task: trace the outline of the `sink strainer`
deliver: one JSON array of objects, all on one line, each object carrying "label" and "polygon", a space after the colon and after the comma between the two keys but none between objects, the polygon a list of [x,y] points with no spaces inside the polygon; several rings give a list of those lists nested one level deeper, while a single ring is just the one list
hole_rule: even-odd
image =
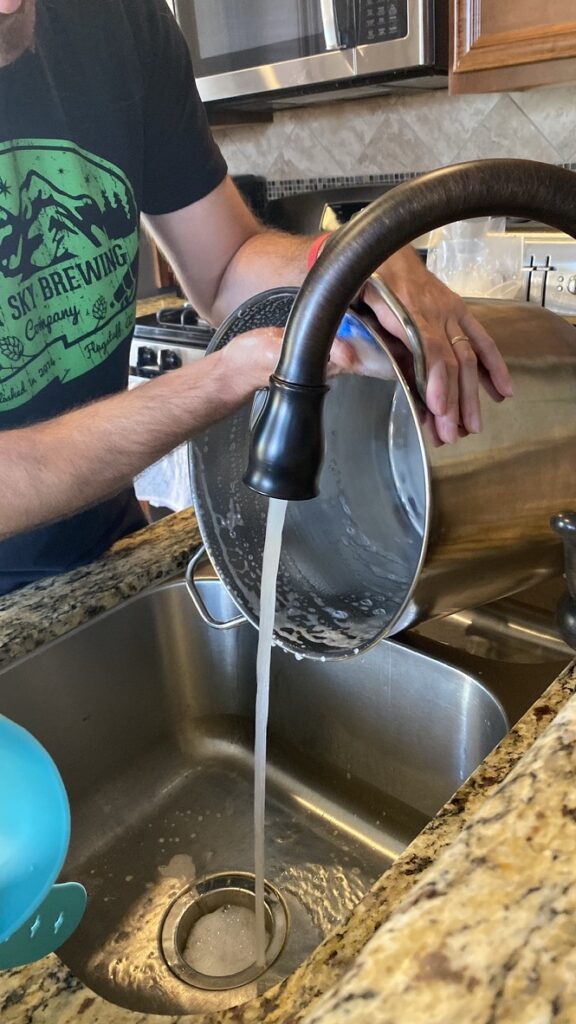
[{"label": "sink strainer", "polygon": [[170,905],[162,924],[160,934],[161,951],[168,966],[175,976],[187,984],[204,990],[219,991],[238,988],[252,982],[265,972],[279,956],[284,946],[288,931],[289,922],[287,906],[280,893],[269,883],[265,881],[265,924],[268,938],[265,966],[253,963],[243,970],[233,974],[214,976],[199,972],[182,957],[192,926],[203,916],[225,906],[245,907],[253,911],[255,907],[255,880],[253,874],[238,872],[208,876],[183,890]]}]

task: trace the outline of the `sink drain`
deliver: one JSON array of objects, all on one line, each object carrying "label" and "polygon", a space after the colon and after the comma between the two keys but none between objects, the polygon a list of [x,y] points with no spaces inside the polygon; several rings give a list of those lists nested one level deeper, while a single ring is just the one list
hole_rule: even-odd
[{"label": "sink drain", "polygon": [[238,872],[208,876],[188,887],[178,895],[168,908],[161,927],[160,938],[161,950],[167,965],[174,975],[187,984],[203,990],[218,991],[237,988],[252,982],[265,972],[281,954],[287,936],[289,923],[287,907],[280,893],[269,883],[265,881],[265,924],[268,937],[265,966],[253,963],[243,970],[233,974],[223,975],[211,975],[200,972],[184,960],[183,953],[192,928],[201,917],[227,906],[255,909],[255,880],[253,874]]}]

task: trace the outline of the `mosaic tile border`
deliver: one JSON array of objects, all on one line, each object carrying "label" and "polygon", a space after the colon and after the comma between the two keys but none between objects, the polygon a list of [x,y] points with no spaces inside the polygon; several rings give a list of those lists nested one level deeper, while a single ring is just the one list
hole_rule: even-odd
[{"label": "mosaic tile border", "polygon": [[397,172],[388,174],[302,178],[267,181],[267,193],[269,201],[287,196],[342,187],[350,187],[358,185],[393,185],[419,176],[423,171],[416,172]]},{"label": "mosaic tile border", "polygon": [[[385,174],[307,178],[300,178],[280,180],[270,180],[266,181],[267,197],[268,201],[282,198],[286,196],[337,188],[352,187],[358,185],[392,185],[416,178],[425,173],[424,170],[409,172],[398,172]],[[571,171],[576,171],[576,163],[564,163],[559,165]]]}]

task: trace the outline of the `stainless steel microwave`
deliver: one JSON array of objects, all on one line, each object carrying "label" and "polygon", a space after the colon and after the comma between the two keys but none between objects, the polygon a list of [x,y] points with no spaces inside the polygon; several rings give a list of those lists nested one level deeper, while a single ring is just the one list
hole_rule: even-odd
[{"label": "stainless steel microwave", "polygon": [[448,0],[168,0],[190,46],[200,95],[205,102],[259,100],[266,105],[287,106],[313,99],[320,93],[363,95],[399,87],[427,88],[446,84],[448,37]]}]

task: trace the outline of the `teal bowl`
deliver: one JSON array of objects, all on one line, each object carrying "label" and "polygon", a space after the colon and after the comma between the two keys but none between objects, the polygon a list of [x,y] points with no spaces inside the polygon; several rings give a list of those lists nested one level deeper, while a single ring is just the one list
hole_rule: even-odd
[{"label": "teal bowl", "polygon": [[47,896],[64,863],[70,839],[70,813],[68,799],[62,780],[54,762],[42,745],[25,729],[0,715],[0,943],[4,941],[21,927]]}]

